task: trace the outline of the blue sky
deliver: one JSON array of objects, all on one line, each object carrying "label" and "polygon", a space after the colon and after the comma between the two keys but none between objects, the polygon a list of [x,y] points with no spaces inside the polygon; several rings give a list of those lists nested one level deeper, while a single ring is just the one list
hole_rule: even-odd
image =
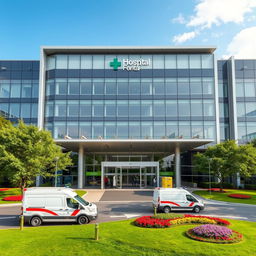
[{"label": "blue sky", "polygon": [[0,26],[1,32],[0,49],[0,59],[39,59],[39,49],[41,45],[123,45],[127,46],[134,45],[169,45],[173,46],[186,45],[215,45],[218,49],[216,53],[218,57],[234,55],[240,58],[256,58],[256,0],[135,0],[93,0],[12,0],[6,1],[2,0],[0,11]]}]

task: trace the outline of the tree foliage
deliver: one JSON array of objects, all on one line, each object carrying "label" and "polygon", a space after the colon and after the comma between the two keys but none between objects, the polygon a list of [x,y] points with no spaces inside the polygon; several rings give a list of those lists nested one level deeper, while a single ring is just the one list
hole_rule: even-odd
[{"label": "tree foliage", "polygon": [[208,147],[204,153],[197,153],[195,156],[195,164],[196,168],[200,171],[208,171],[210,166],[211,173],[220,180],[220,185],[222,189],[223,183],[225,178],[238,173],[243,176],[248,177],[256,173],[256,148],[252,144],[242,145],[238,146],[235,141],[230,140],[213,146]]},{"label": "tree foliage", "polygon": [[21,120],[17,126],[17,127],[6,123],[0,127],[0,173],[5,174],[14,186],[19,186],[22,190],[26,187],[34,183],[36,176],[49,177],[54,176],[56,161],[54,160],[58,158],[58,169],[64,170],[68,166],[73,164],[69,153],[62,153],[61,147],[57,146],[51,136],[50,132],[38,129],[38,128],[32,125],[25,125]]}]

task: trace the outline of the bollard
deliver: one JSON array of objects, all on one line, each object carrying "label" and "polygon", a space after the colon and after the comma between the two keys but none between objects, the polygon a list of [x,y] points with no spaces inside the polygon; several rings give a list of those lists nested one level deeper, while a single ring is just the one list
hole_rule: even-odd
[{"label": "bollard", "polygon": [[157,209],[158,208],[154,207],[154,216],[158,215],[157,214]]},{"label": "bollard", "polygon": [[95,225],[95,240],[99,240],[99,225],[97,222]]},{"label": "bollard", "polygon": [[22,214],[20,217],[20,229],[22,232],[24,225],[24,217]]}]

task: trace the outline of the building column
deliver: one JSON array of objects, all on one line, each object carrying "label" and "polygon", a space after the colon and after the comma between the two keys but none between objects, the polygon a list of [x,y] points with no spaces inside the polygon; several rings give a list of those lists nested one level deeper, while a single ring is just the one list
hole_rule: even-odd
[{"label": "building column", "polygon": [[81,189],[83,188],[83,180],[84,174],[83,176],[84,168],[84,149],[82,145],[79,145],[78,160],[78,188]]},{"label": "building column", "polygon": [[181,187],[181,171],[180,156],[180,148],[179,144],[177,144],[175,150],[175,173],[176,185],[177,189],[179,187]]}]

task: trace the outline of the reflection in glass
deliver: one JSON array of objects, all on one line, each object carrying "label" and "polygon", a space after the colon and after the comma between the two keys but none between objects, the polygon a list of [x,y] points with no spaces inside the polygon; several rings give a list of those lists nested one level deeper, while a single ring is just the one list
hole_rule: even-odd
[{"label": "reflection in glass", "polygon": [[129,125],[129,138],[132,139],[136,139],[140,138],[140,123],[138,122],[130,122]]},{"label": "reflection in glass", "polygon": [[11,93],[10,97],[13,98],[20,98],[21,94],[20,96],[21,92],[21,84],[11,84]]},{"label": "reflection in glass", "polygon": [[127,139],[128,137],[128,123],[124,122],[118,122],[117,125],[117,137],[121,139]]},{"label": "reflection in glass", "polygon": [[203,111],[202,100],[191,100],[191,116],[201,116],[203,115]]},{"label": "reflection in glass", "polygon": [[179,136],[182,138],[191,138],[191,133],[190,122],[184,121],[180,121],[179,124]]},{"label": "reflection in glass", "polygon": [[29,103],[21,103],[21,118],[30,118],[30,114],[31,116],[30,112],[31,104]]},{"label": "reflection in glass", "polygon": [[178,127],[177,122],[166,122],[166,134],[167,138],[176,138],[178,135]]},{"label": "reflection in glass", "polygon": [[64,138],[66,134],[66,126],[65,122],[55,122],[54,125],[54,138],[56,139],[60,138]]},{"label": "reflection in glass", "polygon": [[162,139],[166,137],[166,135],[165,122],[154,122],[154,137],[155,139],[159,139],[163,138]]},{"label": "reflection in glass", "polygon": [[192,121],[191,124],[192,134],[192,138],[204,138],[203,129],[203,122],[199,121]]},{"label": "reflection in glass", "polygon": [[67,135],[73,139],[73,138],[77,138],[79,137],[78,134],[78,123],[76,122],[67,122]]},{"label": "reflection in glass", "polygon": [[150,100],[145,100],[141,101],[141,116],[144,117],[148,117],[152,116],[152,101]]},{"label": "reflection in glass", "polygon": [[254,102],[247,102],[245,103],[246,109],[246,116],[250,117],[254,116],[252,117],[256,116],[256,103]]},{"label": "reflection in glass", "polygon": [[91,137],[91,123],[81,122],[80,123],[80,130],[79,135],[80,137],[83,136],[88,139],[92,138]]},{"label": "reflection in glass", "polygon": [[91,117],[92,110],[91,101],[80,101],[80,117]]},{"label": "reflection in glass", "polygon": [[19,118],[20,116],[20,104],[18,103],[10,103],[10,118]]},{"label": "reflection in glass", "polygon": [[55,101],[55,116],[58,117],[66,117],[67,115],[67,104],[65,100],[63,101]]},{"label": "reflection in glass", "polygon": [[190,104],[189,100],[179,100],[178,103],[178,115],[181,116],[190,116]]},{"label": "reflection in glass", "polygon": [[142,139],[149,139],[153,137],[153,126],[152,122],[142,122],[141,125],[141,133]]}]

